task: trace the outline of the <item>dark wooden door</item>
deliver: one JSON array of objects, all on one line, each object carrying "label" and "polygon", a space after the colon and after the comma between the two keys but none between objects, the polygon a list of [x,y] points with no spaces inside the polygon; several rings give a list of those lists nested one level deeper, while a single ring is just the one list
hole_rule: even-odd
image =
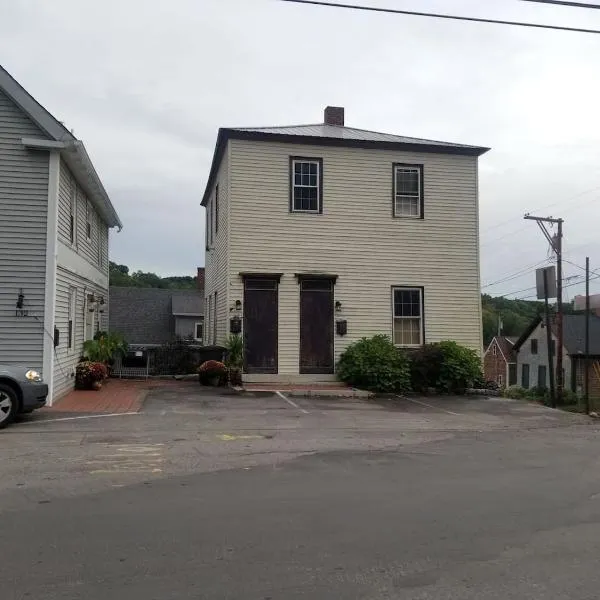
[{"label": "dark wooden door", "polygon": [[246,373],[278,373],[278,281],[274,279],[265,279],[251,278],[244,281],[244,369]]},{"label": "dark wooden door", "polygon": [[323,374],[334,373],[334,312],[333,281],[328,279],[303,279],[300,283],[300,373],[312,374]]}]

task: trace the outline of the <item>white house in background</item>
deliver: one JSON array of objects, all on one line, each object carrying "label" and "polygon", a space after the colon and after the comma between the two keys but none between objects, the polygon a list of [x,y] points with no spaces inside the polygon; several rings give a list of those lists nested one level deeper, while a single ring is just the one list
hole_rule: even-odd
[{"label": "white house in background", "polygon": [[23,364],[41,371],[50,389],[48,401],[52,402],[72,389],[74,368],[81,354],[84,340],[92,338],[97,329],[106,328],[108,321],[108,230],[112,227],[121,228],[121,222],[95,170],[83,144],[46,110],[0,66],[0,364]]},{"label": "white house in background", "polygon": [[346,346],[364,336],[387,333],[399,347],[416,348],[427,342],[452,339],[482,353],[478,218],[478,158],[487,148],[404,137],[344,126],[344,108],[326,107],[323,124],[282,127],[220,129],[203,201],[207,218],[206,244],[205,333],[208,344],[225,342],[232,314],[241,317],[245,349],[244,371],[246,381],[312,381],[334,379],[336,361]]}]

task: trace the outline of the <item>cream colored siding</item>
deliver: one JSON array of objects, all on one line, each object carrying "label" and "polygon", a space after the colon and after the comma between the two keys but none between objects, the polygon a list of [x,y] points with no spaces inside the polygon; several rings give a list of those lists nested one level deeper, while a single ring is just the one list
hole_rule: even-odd
[{"label": "cream colored siding", "polygon": [[[284,273],[279,288],[279,374],[297,374],[299,362],[299,289],[294,274],[300,272],[324,272],[338,275],[334,298],[342,303],[343,309],[336,317],[348,320],[348,336],[335,336],[335,357],[353,340],[378,333],[392,334],[392,286],[424,287],[424,326],[426,342],[453,339],[482,353],[478,241],[477,158],[465,156],[232,140],[230,144],[229,271],[229,300],[243,299],[243,285],[238,273],[245,271]],[[289,213],[289,156],[323,158],[323,214]],[[423,164],[424,219],[392,218],[392,187],[393,163]],[[222,260],[215,271],[222,272]],[[226,164],[221,165],[221,177]]]},{"label": "cream colored siding", "polygon": [[[57,270],[56,293],[55,326],[60,332],[59,344],[55,350],[54,375],[54,400],[58,399],[73,388],[74,382],[74,369],[83,352],[83,348],[86,312],[85,295],[103,296],[108,301],[108,290],[89,281],[59,266]],[[68,349],[69,294],[72,288],[75,292],[76,301],[74,311],[75,318],[74,325],[74,342],[72,348]],[[91,319],[93,322],[94,332],[99,328],[105,331],[108,327],[108,313],[94,312]]]},{"label": "cream colored siding", "polygon": [[[229,173],[229,154],[226,150],[216,181],[219,187],[218,212],[219,224],[217,232],[214,221],[217,211],[214,210],[215,194],[215,189],[211,190],[210,200],[206,209],[206,216],[209,227],[211,222],[210,215],[213,214],[212,229],[212,236],[207,234],[207,239],[212,241],[205,256],[205,305],[207,309],[205,325],[206,337],[205,343],[211,343],[224,344],[228,335],[229,307],[228,284],[227,277],[228,269],[229,217],[229,188],[230,184]],[[215,321],[212,313],[216,310],[216,334],[213,330]],[[217,292],[217,302],[214,306],[215,292]]]}]

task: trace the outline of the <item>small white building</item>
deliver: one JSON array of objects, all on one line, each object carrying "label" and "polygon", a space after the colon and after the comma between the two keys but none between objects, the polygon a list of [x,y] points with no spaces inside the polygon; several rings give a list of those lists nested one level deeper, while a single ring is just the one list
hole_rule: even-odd
[{"label": "small white building", "polygon": [[213,161],[202,203],[206,210],[206,243],[205,334],[207,343],[224,344],[232,316],[241,316],[244,342],[244,369],[246,381],[315,381],[335,378],[335,363],[346,346],[364,336],[387,333],[399,347],[415,348],[429,342],[452,339],[482,353],[478,218],[478,158],[488,148],[404,137],[344,126],[344,108],[326,107],[323,123],[288,127],[219,129]]},{"label": "small white building", "polygon": [[45,109],[0,66],[0,364],[22,364],[41,371],[49,387],[49,404],[73,388],[75,366],[82,353],[84,339],[91,339],[99,329],[106,329],[108,321],[108,228],[122,226],[119,218],[82,143]]}]

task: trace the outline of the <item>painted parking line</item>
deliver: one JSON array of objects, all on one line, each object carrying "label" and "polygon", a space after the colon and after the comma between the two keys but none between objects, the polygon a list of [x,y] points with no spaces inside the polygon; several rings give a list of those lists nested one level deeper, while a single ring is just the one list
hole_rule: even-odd
[{"label": "painted parking line", "polygon": [[397,395],[397,397],[401,398],[422,406],[441,411],[454,416],[463,416],[459,413],[453,412],[445,409],[441,407],[432,405],[415,399],[403,396]]},{"label": "painted parking line", "polygon": [[87,415],[83,415],[71,417],[54,418],[48,419],[43,419],[28,421],[24,421],[18,424],[23,425],[39,424],[51,422],[61,422],[66,421],[88,419],[119,416],[128,415],[136,415],[141,413],[135,412],[125,412],[123,413],[113,413],[105,414]]},{"label": "painted parking line", "polygon": [[293,401],[287,397],[281,392],[279,391],[274,392],[287,403],[301,412],[305,414],[311,414],[306,410],[302,408],[297,404]]}]

